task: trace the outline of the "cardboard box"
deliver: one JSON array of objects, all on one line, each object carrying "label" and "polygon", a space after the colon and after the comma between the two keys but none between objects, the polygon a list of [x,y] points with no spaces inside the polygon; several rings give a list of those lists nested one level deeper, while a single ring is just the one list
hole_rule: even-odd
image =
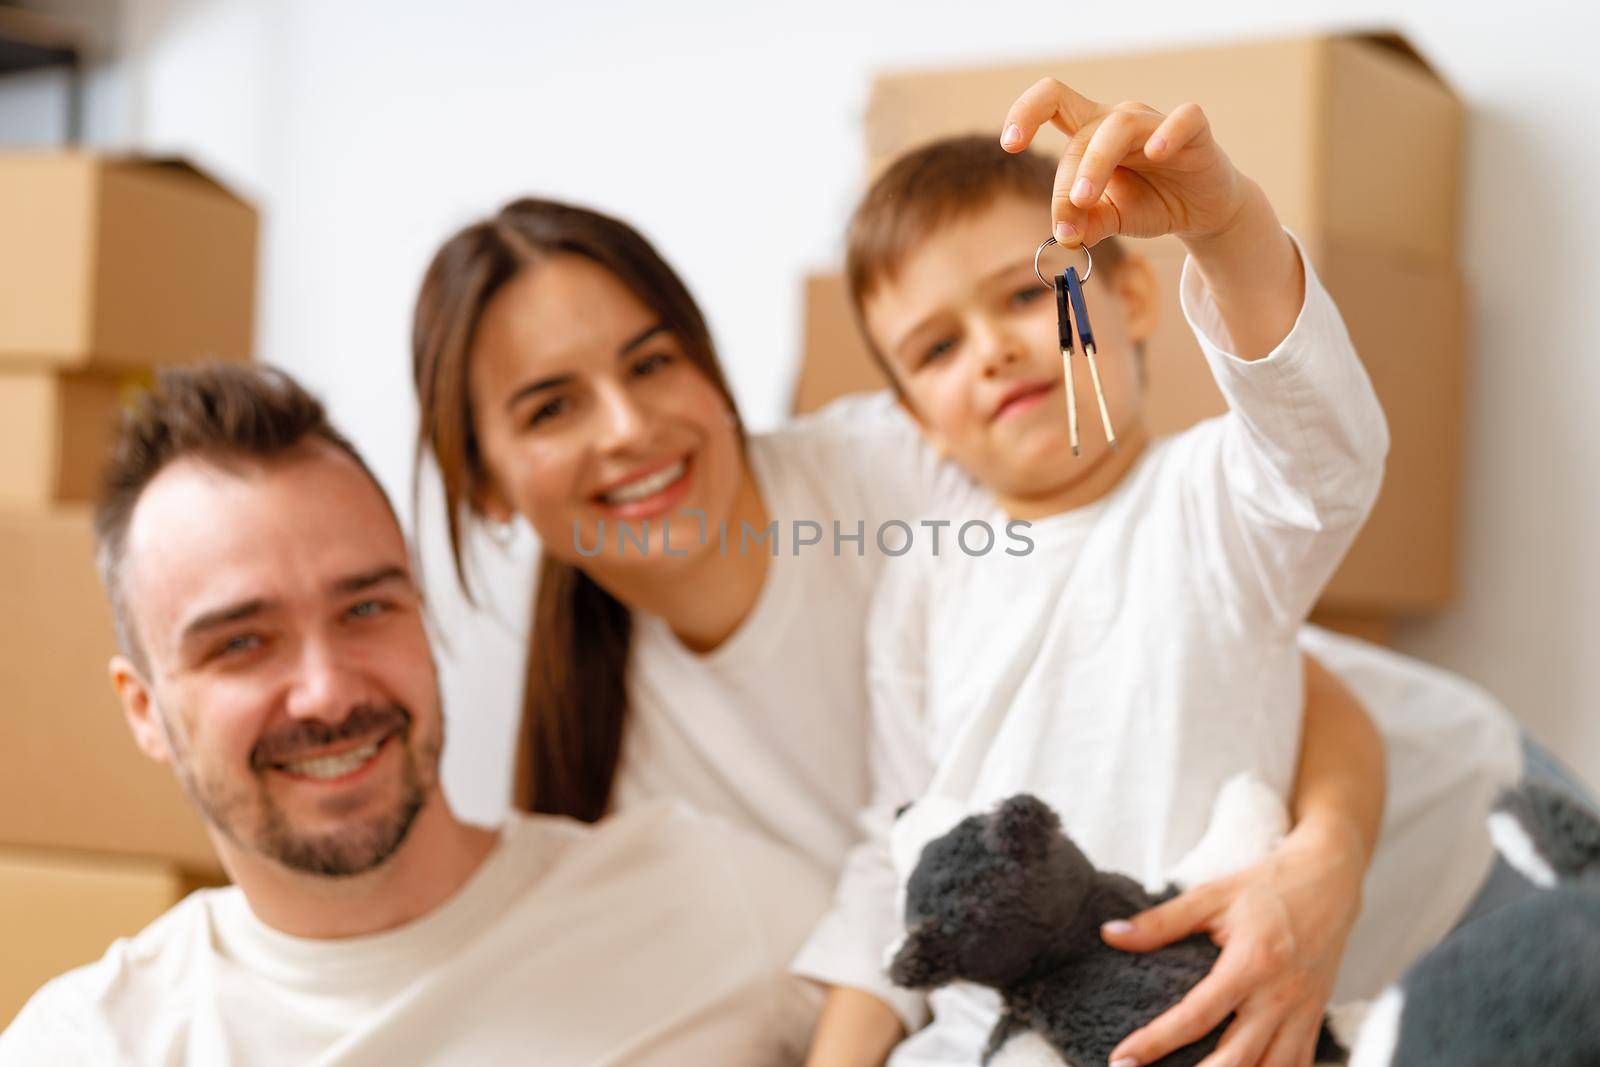
[{"label": "cardboard box", "polygon": [[[1367,618],[1421,614],[1444,607],[1452,596],[1463,404],[1464,294],[1456,273],[1342,248],[1314,239],[1305,243],[1320,276],[1338,303],[1389,419],[1391,446],[1384,488],[1368,523],[1325,592],[1318,608],[1335,615]],[[1137,242],[1130,250],[1158,249],[1150,259],[1163,295],[1160,321],[1147,347],[1146,422],[1152,434],[1173,433],[1226,408],[1177,303],[1182,256],[1162,255],[1158,242]],[[841,278],[822,276],[808,279],[803,363],[796,394],[796,412],[814,409],[835,396],[886,386],[856,329]],[[1082,409],[1091,426],[1098,432],[1090,407]]]},{"label": "cardboard box", "polygon": [[0,846],[73,849],[160,859],[194,871],[213,873],[220,868],[200,819],[167,766],[151,761],[136,748],[108,679],[107,664],[115,649],[109,609],[93,563],[90,518],[86,508],[66,508],[43,515],[0,511],[0,588],[5,591],[4,611],[0,611],[0,691],[6,695],[5,744],[0,746]]},{"label": "cardboard box", "polygon": [[141,369],[151,364],[248,359],[252,348],[257,218],[249,205],[187,163],[73,153],[0,154],[0,365],[58,368]]},{"label": "cardboard box", "polygon": [[175,866],[160,862],[0,848],[0,942],[6,949],[0,956],[0,1030],[7,1026],[33,993],[51,978],[100,958],[115,939],[134,935],[184,897],[195,884]]},{"label": "cardboard box", "polygon": [[[1166,112],[1188,100],[1202,105],[1218,139],[1241,170],[1263,186],[1284,222],[1301,234],[1317,234],[1334,243],[1447,265],[1455,262],[1464,115],[1460,102],[1409,44],[1393,33],[1314,36],[1121,55],[1068,57],[1001,67],[888,74],[874,80],[866,118],[866,145],[871,175],[909,148],[944,135],[979,132],[998,137],[1010,104],[1040,77],[1051,76],[1107,106],[1131,98]],[[1041,150],[1059,157],[1065,136],[1050,127],[1035,142]]]},{"label": "cardboard box", "polygon": [[889,383],[872,358],[850,306],[847,285],[842,275],[819,274],[807,277],[804,282],[804,301],[802,358],[792,400],[792,410],[796,415],[814,411],[838,396],[889,388]]},{"label": "cardboard box", "polygon": [[147,371],[117,375],[94,372],[56,372],[0,367],[0,507],[26,506],[39,507],[64,502],[93,500],[120,410],[130,391],[149,386],[151,378]]},{"label": "cardboard box", "polygon": [[[1320,601],[1319,609],[1342,615],[1417,615],[1444,608],[1453,597],[1455,545],[1465,396],[1464,363],[1466,301],[1462,282],[1453,270],[1427,267],[1312,240],[1306,246],[1321,278],[1338,305],[1386,412],[1391,441],[1383,490],[1366,525]],[[1149,348],[1150,381],[1148,419],[1154,433],[1171,433],[1226,409],[1176,303],[1182,256],[1152,257],[1163,292],[1171,294]]]}]

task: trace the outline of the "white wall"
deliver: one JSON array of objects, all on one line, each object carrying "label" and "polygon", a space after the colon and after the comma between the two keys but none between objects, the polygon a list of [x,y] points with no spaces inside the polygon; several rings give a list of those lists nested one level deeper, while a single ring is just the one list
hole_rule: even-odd
[{"label": "white wall", "polygon": [[[781,419],[798,350],[800,275],[832,262],[862,166],[858,131],[870,74],[885,67],[974,63],[1331,27],[1400,27],[1465,96],[1473,116],[1463,228],[1466,271],[1477,298],[1460,603],[1444,617],[1405,626],[1401,644],[1488,684],[1540,735],[1600,785],[1600,617],[1586,601],[1600,592],[1591,545],[1600,544],[1600,419],[1600,364],[1586,349],[1600,333],[1600,265],[1586,244],[1600,229],[1600,154],[1593,136],[1600,84],[1590,73],[1597,18],[1575,5],[1535,0],[1481,16],[1455,0],[1407,0],[1386,5],[1313,0],[1290,12],[1273,0],[1071,5],[943,0],[891,5],[824,0],[798,5],[615,2],[596,6],[490,2],[132,0],[129,6],[129,139],[151,150],[187,152],[257,198],[267,217],[260,352],[318,388],[400,500],[408,498],[413,415],[406,344],[410,302],[431,249],[454,228],[524,191],[577,199],[629,217],[662,247],[704,303],[749,423],[761,428]],[[453,710],[446,779],[464,812],[489,819],[506,787],[501,756],[517,702],[524,544],[492,565],[503,621],[470,616],[441,581],[435,597],[448,635],[447,697]]]}]

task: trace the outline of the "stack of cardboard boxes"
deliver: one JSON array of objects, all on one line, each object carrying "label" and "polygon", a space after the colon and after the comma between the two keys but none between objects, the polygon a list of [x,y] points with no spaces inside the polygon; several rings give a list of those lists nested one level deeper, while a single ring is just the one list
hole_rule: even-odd
[{"label": "stack of cardboard boxes", "polygon": [[[1166,52],[1063,60],[999,68],[910,73],[881,77],[874,85],[865,122],[870,178],[905,150],[940,136],[976,132],[996,136],[1012,101],[1040,77],[1052,76],[1106,105],[1132,98],[1166,112],[1186,101],[1199,102],[1232,160],[1265,189],[1283,221],[1297,233],[1341,310],[1387,411],[1393,440],[1384,490],[1370,521],[1318,606],[1322,620],[1382,640],[1390,619],[1440,610],[1451,598],[1463,394],[1465,301],[1457,264],[1457,209],[1463,114],[1458,100],[1407,43],[1391,35],[1334,35]],[[1162,322],[1149,346],[1148,419],[1152,433],[1174,432],[1224,409],[1176,301],[1184,250],[1174,238],[1133,243],[1132,249],[1150,258],[1164,289]],[[804,362],[795,397],[796,411],[809,410],[842,393],[882,387],[852,320],[841,277],[825,275],[807,279]],[[1058,157],[1065,137],[1052,127],[1036,141],[1040,150]]]},{"label": "stack of cardboard boxes", "polygon": [[107,603],[91,555],[90,503],[122,399],[151,379],[155,366],[212,359],[241,360],[250,356],[257,220],[251,207],[184,163],[67,154],[0,156],[0,608],[0,690],[7,698],[0,758],[0,1008],[2,1028],[37,986],[56,973],[96,958],[114,938],[135,932],[194,886],[221,877],[210,842],[168,768],[149,761],[135,747],[108,681],[107,664],[115,648]]}]

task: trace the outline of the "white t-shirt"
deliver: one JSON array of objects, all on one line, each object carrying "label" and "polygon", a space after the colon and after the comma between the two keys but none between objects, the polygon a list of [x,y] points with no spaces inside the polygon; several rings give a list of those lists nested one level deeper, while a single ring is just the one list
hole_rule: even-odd
[{"label": "white t-shirt", "polygon": [[[865,634],[870,594],[886,556],[877,545],[880,530],[891,552],[900,549],[905,531],[894,525],[942,514],[968,516],[984,495],[955,465],[935,458],[888,393],[845,398],[780,430],[750,438],[749,455],[756,483],[778,535],[748,551],[776,551],[755,606],[733,635],[709,654],[688,650],[660,618],[635,612],[628,686],[629,712],[613,799],[618,809],[662,796],[680,797],[792,847],[831,879],[858,836],[854,820],[868,793]],[[728,552],[741,550],[740,531],[728,531]],[[911,535],[927,540],[935,531],[917,526]]]},{"label": "white t-shirt", "polygon": [[590,826],[548,817],[511,816],[494,851],[454,896],[418,921],[372,936],[318,941],[281,934],[256,919],[237,887],[196,892],[133,938],[117,941],[100,961],[55,979],[36,994],[0,1039],[0,1064],[304,1065],[547,1064],[562,1067],[797,1063],[821,1001],[812,985],[786,975],[787,961],[828,891],[816,872],[781,848],[675,805],[661,803]]},{"label": "white t-shirt", "polygon": [[[1308,264],[1305,304],[1291,333],[1269,357],[1250,363],[1228,355],[1226,331],[1195,272],[1185,269],[1183,307],[1230,407],[1230,414],[1153,445],[1112,492],[1094,505],[1033,523],[1029,555],[911,554],[886,570],[868,622],[875,795],[862,820],[868,836],[848,860],[832,909],[797,960],[800,971],[821,980],[870,990],[895,1006],[913,1028],[924,1018],[917,996],[891,987],[883,973],[883,952],[901,933],[895,889],[907,875],[890,857],[916,857],[923,841],[890,841],[920,824],[893,820],[897,806],[930,793],[977,811],[1018,792],[1034,792],[1061,812],[1064,827],[1097,865],[1157,885],[1203,834],[1222,782],[1248,770],[1288,799],[1297,759],[1303,691],[1298,641],[1302,620],[1355,535],[1380,485],[1387,433],[1374,395],[1332,302]],[[933,994],[935,1023],[896,1052],[896,1064],[958,1062],[981,1049],[993,1008],[973,1006],[970,989],[957,986]],[[1419,894],[1416,873],[1390,854],[1373,871],[1387,882],[1376,897],[1416,905],[1409,915],[1434,937],[1445,932],[1483,874],[1482,865],[1443,895]],[[1351,944],[1351,968],[1366,976],[1407,963],[1400,944],[1373,939]],[[1357,695],[1393,698],[1399,689],[1379,683]],[[1394,725],[1393,708],[1373,709],[1377,720]],[[1371,673],[1405,666],[1398,656]],[[1394,804],[1408,806],[1403,782]]]}]

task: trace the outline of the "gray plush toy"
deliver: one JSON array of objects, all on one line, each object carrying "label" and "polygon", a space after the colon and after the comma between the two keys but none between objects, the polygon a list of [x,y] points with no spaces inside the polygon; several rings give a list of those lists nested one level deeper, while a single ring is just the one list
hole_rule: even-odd
[{"label": "gray plush toy", "polygon": [[[907,988],[930,989],[961,979],[990,987],[1000,992],[1005,1006],[984,1054],[984,1064],[1066,1064],[1072,1067],[1103,1067],[1117,1042],[1173,1005],[1208,973],[1220,950],[1206,937],[1196,936],[1152,953],[1130,954],[1109,947],[1100,936],[1101,924],[1133,915],[1174,895],[1175,889],[1155,896],[1126,876],[1099,872],[1063,832],[1057,814],[1038,798],[1024,794],[1007,799],[992,813],[969,816],[923,848],[906,887],[906,936],[890,963],[890,978]],[[1158,1061],[1160,1067],[1193,1067],[1214,1049],[1230,1018],[1205,1038]],[[1343,1063],[1345,1055],[1325,1026],[1318,1049],[1319,1062]]]},{"label": "gray plush toy", "polygon": [[1362,1028],[1351,1067],[1593,1067],[1600,1064],[1600,820],[1581,803],[1556,789],[1532,784],[1503,798],[1490,818],[1490,834],[1505,859],[1545,891],[1514,901],[1461,929],[1415,965],[1373,1005]]}]

